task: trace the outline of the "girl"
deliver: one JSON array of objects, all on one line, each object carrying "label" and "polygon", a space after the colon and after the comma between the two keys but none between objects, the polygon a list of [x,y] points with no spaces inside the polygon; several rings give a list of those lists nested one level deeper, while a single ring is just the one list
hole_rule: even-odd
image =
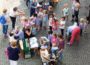
[{"label": "girl", "polygon": [[50,55],[47,49],[43,48],[40,49],[40,54],[42,61],[42,65],[48,65],[50,61]]},{"label": "girl", "polygon": [[81,37],[84,30],[85,32],[86,26],[87,28],[87,23],[88,23],[86,19],[82,18],[80,18],[80,24],[79,22],[80,32]]},{"label": "girl", "polygon": [[43,16],[44,15],[43,12],[43,8],[40,8],[38,14],[38,15],[40,18],[40,28],[42,28]]},{"label": "girl", "polygon": [[41,26],[40,28],[41,21],[41,17],[39,16],[37,16],[35,20],[35,24],[38,32],[39,30],[40,32],[40,30]]},{"label": "girl", "polygon": [[10,12],[10,16],[12,23],[12,29],[16,28],[15,27],[16,21],[16,17],[19,16],[26,14],[25,13],[17,8],[18,7],[14,7],[12,11]]},{"label": "girl", "polygon": [[51,40],[52,46],[51,50],[52,54],[55,54],[55,56],[58,49],[57,42],[57,34],[54,33]]},{"label": "girl", "polygon": [[60,21],[59,26],[62,36],[64,36],[64,32],[65,26],[66,20],[65,22],[65,17],[62,17]]},{"label": "girl", "polygon": [[59,50],[58,48],[59,52],[58,50],[59,58],[59,62],[61,62],[63,58],[63,52],[65,44],[65,42],[62,35],[59,35],[58,38],[58,46]]},{"label": "girl", "polygon": [[53,32],[57,33],[58,32],[58,28],[59,24],[57,19],[53,19],[52,24],[52,28]]},{"label": "girl", "polygon": [[66,18],[68,22],[69,9],[68,6],[67,2],[65,5],[64,3],[64,7],[62,11],[63,13],[64,18],[65,16],[65,20]]},{"label": "girl", "polygon": [[48,15],[46,10],[44,10],[43,14],[44,12],[43,19],[43,23],[42,24],[44,29],[46,30],[48,25]]},{"label": "girl", "polygon": [[50,15],[48,25],[49,23],[49,28],[52,28],[52,23],[54,16],[52,15]]},{"label": "girl", "polygon": [[21,20],[21,22],[23,26],[23,28],[25,28],[29,26],[30,25],[28,20],[24,15]]}]

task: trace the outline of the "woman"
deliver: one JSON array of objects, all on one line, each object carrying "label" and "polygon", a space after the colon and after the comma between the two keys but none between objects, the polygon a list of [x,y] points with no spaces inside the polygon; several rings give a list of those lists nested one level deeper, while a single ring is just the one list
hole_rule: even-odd
[{"label": "woman", "polygon": [[77,1],[79,0],[75,0],[74,5],[74,15],[76,19],[77,24],[78,22],[78,18],[80,6],[80,2]]},{"label": "woman", "polygon": [[16,28],[15,27],[16,21],[16,17],[20,15],[24,15],[24,12],[20,10],[16,7],[14,7],[12,11],[11,11],[9,16],[10,16],[12,23],[12,29]]},{"label": "woman", "polygon": [[33,49],[30,50],[29,48],[30,46],[29,47],[30,39],[31,38],[35,36],[33,35],[30,28],[28,27],[26,28],[24,28],[23,32],[24,30],[24,44],[25,42],[24,46],[24,50],[25,54],[28,53],[32,52],[31,53],[31,57],[35,56],[33,55],[35,54]]},{"label": "woman", "polygon": [[8,53],[8,58],[10,62],[10,65],[18,65],[18,61],[20,53],[20,50],[17,46],[17,41],[15,40],[13,40],[10,45],[7,49]]},{"label": "woman", "polygon": [[77,27],[73,29],[71,36],[70,43],[70,47],[72,45],[75,39],[76,39],[77,43],[79,43],[80,39],[80,27],[78,25]]},{"label": "woman", "polygon": [[37,0],[35,0],[29,5],[31,5],[30,8],[30,15],[31,17],[34,13],[35,15],[37,3]]}]

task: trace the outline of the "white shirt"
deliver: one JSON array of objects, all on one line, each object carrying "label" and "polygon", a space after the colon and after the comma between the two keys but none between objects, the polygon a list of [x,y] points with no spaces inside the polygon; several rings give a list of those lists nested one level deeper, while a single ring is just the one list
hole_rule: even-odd
[{"label": "white shirt", "polygon": [[59,29],[60,28],[61,29],[65,29],[65,25],[66,21],[60,21]]},{"label": "white shirt", "polygon": [[69,33],[73,31],[77,26],[77,23],[74,23],[74,25],[68,27],[67,29],[67,33],[65,34],[69,35]]},{"label": "white shirt", "polygon": [[52,26],[52,18],[49,18],[49,26]]},{"label": "white shirt", "polygon": [[63,16],[67,16],[69,13],[68,14],[69,10],[68,8],[64,8],[63,11]]},{"label": "white shirt", "polygon": [[42,16],[42,18],[44,14],[42,13],[44,12],[39,12],[38,15],[38,16]]},{"label": "white shirt", "polygon": [[18,13],[19,12],[10,11],[9,16],[13,17],[17,17],[16,16]]},{"label": "white shirt", "polygon": [[[49,54],[46,48],[46,49],[42,51],[40,50],[40,55],[41,55],[42,62],[50,62],[47,59],[50,59]],[[47,59],[44,59],[47,58]],[[46,57],[44,58],[44,57]]]},{"label": "white shirt", "polygon": [[35,48],[39,46],[38,41],[37,43],[37,38],[36,37],[32,37],[31,39],[30,37],[30,45],[31,47],[29,48]]}]

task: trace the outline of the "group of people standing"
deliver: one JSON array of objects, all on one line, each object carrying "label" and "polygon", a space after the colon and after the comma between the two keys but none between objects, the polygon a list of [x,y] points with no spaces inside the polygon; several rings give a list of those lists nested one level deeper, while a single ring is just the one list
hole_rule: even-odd
[{"label": "group of people standing", "polygon": [[[83,30],[85,30],[87,26],[87,20],[84,18],[80,18],[80,21],[79,18],[79,14],[80,4],[79,0],[73,0],[72,3],[72,18],[71,23],[73,24],[68,27],[66,27],[66,24],[68,21],[69,23],[69,10],[68,3],[65,3],[63,6],[62,12],[62,16],[61,18],[57,18],[57,14],[54,12],[54,8],[51,4],[50,6],[50,2],[46,0],[45,2],[40,2],[40,3],[36,0],[27,0],[26,3],[29,1],[29,5],[27,4],[30,8],[30,17],[26,17],[25,13],[17,7],[14,7],[12,11],[11,11],[8,16],[7,9],[5,9],[4,8],[3,13],[0,18],[0,22],[2,26],[4,36],[9,38],[9,45],[7,49],[6,50],[6,54],[8,58],[10,61],[10,65],[17,65],[17,62],[19,58],[20,55],[21,57],[24,53],[24,59],[25,57],[26,52],[30,52],[31,57],[32,57],[38,54],[41,57],[43,64],[44,65],[48,64],[55,65],[57,60],[58,65],[61,61],[62,64],[63,54],[63,52],[65,44],[65,36],[67,36],[67,45],[68,43],[71,47],[74,42],[74,39],[76,39],[78,43],[80,39],[80,34],[82,37]],[[37,37],[37,35],[40,35],[40,31],[42,30],[47,32],[46,36],[42,37],[44,36]],[[21,27],[20,25],[15,25],[16,23],[16,19],[18,15],[20,18]],[[12,31],[11,29],[8,33],[8,26],[9,22],[12,22]],[[66,28],[67,28],[66,33],[65,30]],[[22,52],[23,50],[23,54]],[[21,41],[23,42],[20,42]],[[27,48],[28,47],[30,48]]]}]

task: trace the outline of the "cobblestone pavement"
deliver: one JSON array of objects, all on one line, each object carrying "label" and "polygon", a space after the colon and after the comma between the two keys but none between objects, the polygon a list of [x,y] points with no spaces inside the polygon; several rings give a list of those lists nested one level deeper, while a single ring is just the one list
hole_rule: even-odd
[{"label": "cobblestone pavement", "polygon": [[[71,47],[67,45],[65,46],[64,55],[63,64],[61,65],[89,65],[90,63],[90,48],[89,50],[90,46],[90,43],[89,45],[90,41],[89,38],[90,40],[90,34],[89,36],[90,32],[90,29],[88,29],[88,35],[83,35],[85,36],[81,37],[80,43],[78,44],[79,45],[75,44]],[[8,61],[5,56],[5,51],[4,53],[6,46],[7,48],[8,43],[8,39],[3,39],[3,37],[0,32],[0,65],[9,65]],[[17,65],[41,65],[41,61],[40,58],[36,57],[32,59],[27,59],[23,60],[21,59],[19,60],[19,64]],[[81,4],[80,15],[80,17],[85,17],[88,13],[87,4],[90,4],[90,0],[80,0]],[[69,7],[71,8],[71,4],[70,0],[61,0],[63,1],[59,3],[55,10],[55,11],[58,15],[56,16],[61,17],[61,13],[62,15],[61,10],[61,9],[64,3],[69,3]],[[19,7],[26,12],[26,15],[29,16],[29,11],[25,4],[23,0],[20,0],[20,3]],[[70,25],[70,22],[67,22],[67,25]],[[41,32],[42,36],[44,33],[45,32]],[[18,22],[17,20],[17,25],[19,25]]]},{"label": "cobblestone pavement", "polygon": [[20,0],[0,0],[0,14],[1,12],[4,8],[7,8],[8,10],[16,6],[19,6],[20,4]]}]

